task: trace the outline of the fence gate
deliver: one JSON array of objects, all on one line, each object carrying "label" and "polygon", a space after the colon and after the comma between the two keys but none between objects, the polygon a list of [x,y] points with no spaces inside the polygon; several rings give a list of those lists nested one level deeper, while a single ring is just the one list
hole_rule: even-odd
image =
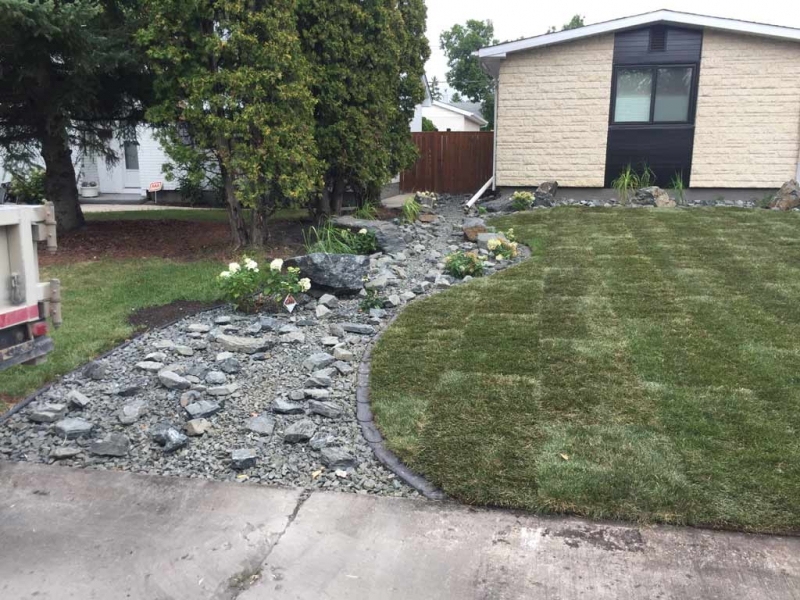
[{"label": "fence gate", "polygon": [[400,188],[402,192],[429,191],[440,193],[475,193],[492,175],[493,131],[485,132],[424,132],[412,133],[412,138],[421,155],[413,167],[401,173]]}]

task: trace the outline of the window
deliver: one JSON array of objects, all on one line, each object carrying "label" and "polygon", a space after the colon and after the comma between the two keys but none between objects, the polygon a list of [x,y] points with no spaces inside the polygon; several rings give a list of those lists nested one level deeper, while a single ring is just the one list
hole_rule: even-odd
[{"label": "window", "polygon": [[613,114],[613,123],[685,123],[690,121],[690,107],[693,73],[693,67],[637,67],[635,68],[619,68],[616,72],[615,104]]},{"label": "window", "polygon": [[128,170],[139,170],[138,144],[135,142],[126,142],[124,144],[124,150],[125,168]]}]

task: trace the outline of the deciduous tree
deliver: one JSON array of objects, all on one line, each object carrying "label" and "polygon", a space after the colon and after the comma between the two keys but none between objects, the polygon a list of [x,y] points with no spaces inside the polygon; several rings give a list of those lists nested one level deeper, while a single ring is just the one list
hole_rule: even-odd
[{"label": "deciduous tree", "polygon": [[[222,178],[234,245],[261,244],[268,238],[267,219],[282,204],[303,202],[318,185],[318,166],[314,144],[313,97],[310,91],[311,73],[300,46],[294,0],[144,0],[148,24],[138,38],[146,50],[154,72],[157,103],[147,112],[150,121],[162,127],[161,138],[176,161],[195,166],[212,159]],[[249,229],[242,208],[250,208],[252,216]]]},{"label": "deciduous tree", "polygon": [[449,85],[473,102],[480,102],[482,106],[482,115],[489,123],[488,127],[493,128],[494,110],[494,87],[491,79],[481,67],[478,58],[472,54],[482,47],[490,46],[497,43],[492,21],[469,20],[463,25],[457,24],[440,35],[440,46],[446,55],[449,69],[446,76]]}]

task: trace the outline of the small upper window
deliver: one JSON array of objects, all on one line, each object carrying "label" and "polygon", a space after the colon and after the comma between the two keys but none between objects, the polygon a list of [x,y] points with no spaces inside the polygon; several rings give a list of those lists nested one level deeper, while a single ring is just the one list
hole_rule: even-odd
[{"label": "small upper window", "polygon": [[666,51],[666,27],[657,27],[650,28],[650,37],[649,52],[662,52]]}]

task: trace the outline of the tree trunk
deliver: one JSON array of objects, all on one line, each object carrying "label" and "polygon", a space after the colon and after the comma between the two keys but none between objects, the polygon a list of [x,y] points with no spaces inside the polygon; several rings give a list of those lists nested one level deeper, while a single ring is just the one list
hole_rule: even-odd
[{"label": "tree trunk", "polygon": [[251,244],[259,246],[264,246],[269,240],[268,220],[269,216],[268,203],[268,198],[260,198],[257,205],[252,212],[251,235]]},{"label": "tree trunk", "polygon": [[237,197],[234,182],[231,174],[225,166],[221,159],[219,164],[224,186],[224,191],[231,234],[231,240],[236,250],[249,244],[249,235],[243,215],[243,208]]},{"label": "tree trunk", "polygon": [[75,171],[65,124],[59,122],[43,133],[41,140],[42,156],[46,167],[44,181],[46,200],[54,202],[58,230],[63,232],[77,230],[85,225],[85,220],[79,202]]},{"label": "tree trunk", "polygon": [[321,224],[325,220],[330,217],[331,211],[331,194],[327,184],[326,184],[317,200],[316,211],[315,217],[317,224]]},{"label": "tree trunk", "polygon": [[346,185],[345,179],[340,177],[335,179],[333,187],[331,202],[332,206],[331,207],[333,214],[340,215],[342,211],[343,201]]}]

